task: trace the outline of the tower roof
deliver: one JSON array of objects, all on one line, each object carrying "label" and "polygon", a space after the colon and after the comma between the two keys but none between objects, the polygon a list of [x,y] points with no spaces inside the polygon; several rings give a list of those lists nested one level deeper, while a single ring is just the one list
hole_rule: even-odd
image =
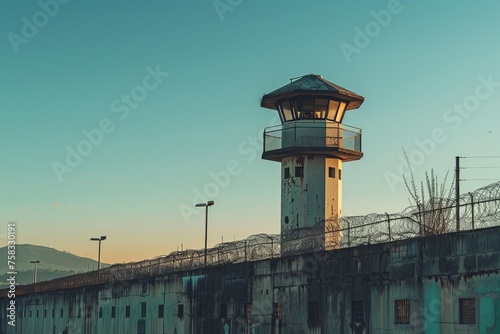
[{"label": "tower roof", "polygon": [[357,94],[331,82],[324,79],[321,75],[311,74],[303,76],[296,80],[274,91],[263,96],[260,106],[271,109],[276,109],[276,102],[279,100],[296,97],[305,96],[303,97],[312,96],[316,97],[320,96],[337,98],[349,102],[347,106],[346,110],[355,109],[359,107],[364,101],[364,97]]}]

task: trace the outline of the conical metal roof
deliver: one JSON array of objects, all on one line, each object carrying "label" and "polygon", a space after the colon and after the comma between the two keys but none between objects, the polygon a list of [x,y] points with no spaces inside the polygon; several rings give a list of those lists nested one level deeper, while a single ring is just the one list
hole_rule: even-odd
[{"label": "conical metal roof", "polygon": [[364,101],[364,97],[324,79],[321,75],[311,74],[303,76],[296,80],[274,91],[263,96],[260,106],[271,109],[276,109],[276,102],[280,100],[291,98],[312,96],[310,97],[329,97],[342,100],[349,102],[347,106],[346,110],[355,109],[359,107]]}]

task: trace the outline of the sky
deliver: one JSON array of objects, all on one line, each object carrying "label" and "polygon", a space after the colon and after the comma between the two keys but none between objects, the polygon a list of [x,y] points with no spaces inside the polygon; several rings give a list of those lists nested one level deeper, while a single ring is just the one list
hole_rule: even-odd
[{"label": "sky", "polygon": [[[261,159],[263,129],[278,123],[277,112],[259,107],[261,97],[302,75],[313,73],[366,97],[360,109],[348,111],[343,123],[363,129],[363,159],[343,165],[343,214],[347,216],[402,211],[409,205],[409,196],[401,176],[408,176],[403,149],[406,153],[418,182],[433,168],[440,180],[452,180],[455,157],[500,156],[500,45],[498,41],[500,1],[357,1],[297,0],[99,1],[55,0],[7,1],[0,3],[0,211],[0,246],[6,244],[7,224],[16,222],[16,242],[48,246],[96,259],[98,246],[89,238],[107,235],[102,245],[101,261],[108,263],[137,261],[167,254],[174,250],[203,248],[205,211],[193,205],[208,200],[216,201],[209,211],[208,247],[260,233],[280,233],[280,164]],[[500,169],[463,169],[461,191],[466,193],[500,179]],[[469,158],[460,160],[463,167],[500,167],[500,158]]]}]

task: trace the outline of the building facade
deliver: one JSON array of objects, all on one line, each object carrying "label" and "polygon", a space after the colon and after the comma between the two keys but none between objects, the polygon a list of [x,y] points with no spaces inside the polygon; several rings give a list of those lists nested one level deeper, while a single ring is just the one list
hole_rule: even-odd
[{"label": "building facade", "polygon": [[209,267],[129,280],[124,279],[97,285],[90,285],[67,289],[61,284],[61,288],[38,293],[16,295],[16,327],[8,325],[8,298],[3,294],[0,300],[0,333],[79,333],[83,334],[106,333],[112,334],[143,333],[288,333],[500,333],[500,227],[495,227],[349,248]]}]

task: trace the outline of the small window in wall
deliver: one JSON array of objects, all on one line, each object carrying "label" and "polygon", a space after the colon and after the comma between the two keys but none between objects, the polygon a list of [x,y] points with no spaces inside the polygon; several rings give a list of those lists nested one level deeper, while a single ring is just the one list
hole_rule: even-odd
[{"label": "small window in wall", "polygon": [[364,323],[364,302],[362,301],[353,301],[352,303],[351,316],[353,325],[354,324],[359,324]]},{"label": "small window in wall", "polygon": [[130,318],[130,306],[126,306],[125,309],[125,318]]},{"label": "small window in wall", "polygon": [[289,167],[285,167],[284,170],[284,179],[290,178],[290,169]]},{"label": "small window in wall", "polygon": [[245,303],[244,308],[244,315],[245,319],[249,319],[251,318],[252,310],[252,304],[250,303]]},{"label": "small window in wall", "polygon": [[139,319],[137,325],[137,334],[145,334],[146,332],[146,323],[144,319]]},{"label": "small window in wall", "polygon": [[339,180],[343,179],[342,178],[342,170],[340,169],[339,168],[338,175]]},{"label": "small window in wall", "polygon": [[87,307],[87,318],[91,318],[92,314],[92,307]]},{"label": "small window in wall", "polygon": [[308,309],[308,324],[311,326],[318,326],[320,322],[320,306],[319,302],[309,302]]},{"label": "small window in wall", "polygon": [[475,324],[476,322],[476,302],[475,298],[461,298],[463,299],[459,299],[459,306],[460,324]]},{"label": "small window in wall", "polygon": [[178,304],[178,308],[177,313],[178,318],[183,318],[184,314],[184,305],[182,304]]},{"label": "small window in wall", "polygon": [[39,310],[37,310],[36,313],[36,317],[39,318]]},{"label": "small window in wall", "polygon": [[395,323],[398,324],[409,324],[410,322],[410,300],[406,299],[407,300],[395,300]]},{"label": "small window in wall", "polygon": [[295,169],[295,177],[303,177],[304,175],[304,170],[302,166],[296,166]]},{"label": "small window in wall", "polygon": [[206,317],[206,309],[205,304],[200,304],[198,305],[198,309],[197,316],[200,317]]},{"label": "small window in wall", "polygon": [[227,318],[227,304],[223,303],[224,304],[220,304],[220,318],[223,319]]},{"label": "small window in wall", "polygon": [[60,317],[63,318],[64,314],[64,310],[62,307],[60,310]]},{"label": "small window in wall", "polygon": [[164,306],[165,305],[161,304],[159,305],[158,306],[158,318],[163,318],[164,316]]},{"label": "small window in wall", "polygon": [[103,312],[102,311],[102,307],[99,307],[99,318],[102,318]]},{"label": "small window in wall", "polygon": [[51,315],[53,319],[55,316],[55,309],[52,309]]},{"label": "small window in wall", "polygon": [[141,309],[141,317],[146,317],[146,302],[142,302],[140,303]]},{"label": "small window in wall", "polygon": [[112,318],[116,318],[116,306],[112,306],[111,311],[111,316]]},{"label": "small window in wall", "polygon": [[328,172],[328,176],[331,178],[335,178],[335,168],[331,167],[329,167]]},{"label": "small window in wall", "polygon": [[34,317],[32,315],[32,310],[30,310],[30,318]]},{"label": "small window in wall", "polygon": [[147,293],[147,289],[148,287],[147,283],[142,283],[142,293]]},{"label": "small window in wall", "polygon": [[282,306],[281,303],[273,303],[273,318],[276,319],[281,319],[282,310]]}]

